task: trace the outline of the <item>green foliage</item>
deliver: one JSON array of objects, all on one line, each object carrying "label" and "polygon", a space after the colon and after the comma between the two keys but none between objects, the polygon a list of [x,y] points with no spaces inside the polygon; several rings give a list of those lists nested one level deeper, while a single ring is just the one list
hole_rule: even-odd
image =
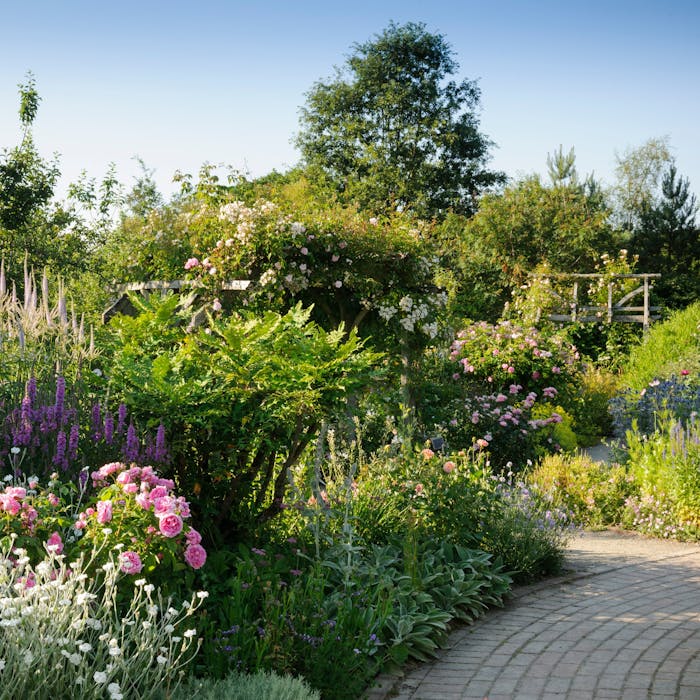
[{"label": "green foliage", "polygon": [[566,513],[554,509],[535,493],[527,490],[522,482],[514,482],[509,476],[494,477],[483,454],[471,451],[440,457],[427,448],[414,455],[404,452],[393,458],[378,458],[358,480],[359,490],[356,510],[358,535],[365,541],[388,541],[397,536],[411,544],[411,537],[432,537],[464,547],[478,548],[488,552],[519,580],[528,580],[556,572],[561,564],[561,549],[567,537],[570,523]]},{"label": "green foliage", "polygon": [[643,212],[654,204],[658,195],[658,187],[663,172],[673,160],[670,151],[669,137],[649,139],[639,147],[628,149],[616,157],[616,182],[613,188],[614,216],[617,225],[628,231],[635,229]]},{"label": "green foliage", "polygon": [[306,165],[331,183],[344,201],[358,201],[363,208],[374,213],[386,213],[398,210],[411,211],[421,218],[442,217],[450,210],[473,214],[477,194],[503,180],[503,175],[485,169],[491,143],[479,132],[476,112],[479,104],[480,92],[475,82],[467,80],[457,83],[451,79],[458,67],[443,36],[427,32],[423,24],[410,23],[399,25],[393,24],[369,42],[355,45],[343,71],[338,71],[334,79],[316,83],[307,95],[307,104],[302,110],[301,131],[296,141]]},{"label": "green foliage", "polygon": [[320,700],[321,696],[318,690],[312,689],[303,679],[267,671],[259,671],[252,674],[233,673],[223,679],[208,679],[192,680],[187,684],[179,688],[173,696],[173,700],[262,700]]},{"label": "green foliage", "polygon": [[552,503],[569,511],[574,522],[593,528],[616,525],[622,522],[627,499],[638,492],[634,479],[625,467],[618,464],[609,465],[602,462],[597,462],[582,454],[559,454],[544,456],[526,476],[527,483],[552,498]]},{"label": "green foliage", "polygon": [[627,433],[627,441],[631,472],[639,486],[642,495],[655,497],[666,503],[675,518],[665,524],[664,529],[680,525],[686,529],[690,526],[700,528],[700,424],[693,418],[686,426],[680,421],[662,417],[657,432],[650,436],[640,435],[633,430]]},{"label": "green foliage", "polygon": [[30,266],[40,270],[46,265],[57,266],[66,275],[71,271],[85,269],[86,242],[83,237],[69,227],[73,220],[70,212],[52,203],[56,183],[60,174],[57,159],[47,161],[41,157],[34,143],[31,130],[37,112],[40,99],[36,89],[34,77],[29,73],[25,83],[19,86],[20,98],[19,116],[23,129],[22,141],[20,145],[10,149],[5,148],[0,155],[0,258],[4,259],[7,270],[11,276],[21,282],[21,272],[25,254],[29,256]]},{"label": "green foliage", "polygon": [[599,192],[577,182],[544,186],[538,176],[530,176],[506,188],[502,195],[490,194],[482,198],[478,212],[464,227],[461,239],[461,257],[462,275],[467,279],[474,275],[491,285],[490,307],[482,310],[492,318],[499,315],[514,290],[524,284],[528,273],[545,262],[556,272],[582,272],[591,271],[601,252],[610,250],[614,245],[613,233],[608,223],[609,211]]},{"label": "green foliage", "polygon": [[616,393],[619,379],[617,375],[605,369],[598,368],[588,364],[582,374],[579,392],[572,409],[574,416],[574,424],[573,428],[579,444],[583,447],[594,445],[612,434],[612,419],[609,409],[609,403]]},{"label": "green foliage", "polygon": [[645,270],[661,273],[663,277],[655,284],[655,292],[666,307],[673,308],[682,308],[700,298],[700,233],[695,220],[698,208],[695,196],[690,192],[688,179],[678,176],[674,165],[670,165],[662,177],[659,201],[645,208],[642,212],[639,224],[634,233],[631,244],[639,255],[641,263]]},{"label": "green foliage", "polygon": [[191,308],[178,308],[178,297],[170,296],[162,300],[140,301],[134,298],[142,313],[136,318],[121,317],[113,322],[114,344],[108,371],[112,396],[122,398],[144,425],[163,420],[169,437],[176,479],[187,491],[202,495],[194,501],[210,527],[229,538],[280,512],[287,486],[287,473],[316,434],[322,420],[346,410],[346,397],[361,392],[375,375],[376,354],[364,349],[355,331],[324,331],[309,320],[309,311],[297,306],[282,316],[271,312],[257,318],[235,315],[194,328]]},{"label": "green foliage", "polygon": [[653,325],[645,336],[642,343],[632,349],[621,378],[621,386],[640,391],[648,386],[649,382],[658,379],[666,379],[674,375],[688,377],[695,382],[700,372],[700,301],[684,309],[672,313],[667,320]]}]

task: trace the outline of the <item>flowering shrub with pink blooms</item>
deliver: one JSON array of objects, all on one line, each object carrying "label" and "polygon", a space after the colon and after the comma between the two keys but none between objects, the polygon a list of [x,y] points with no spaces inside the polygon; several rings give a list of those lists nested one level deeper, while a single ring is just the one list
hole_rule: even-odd
[{"label": "flowering shrub with pink blooms", "polygon": [[445,437],[451,449],[470,448],[475,445],[488,452],[493,466],[503,467],[510,461],[518,468],[541,452],[558,448],[553,433],[562,419],[561,405],[566,411],[575,399],[582,368],[578,351],[564,337],[554,334],[546,335],[533,328],[527,329],[506,321],[493,325],[483,322],[471,324],[458,333],[450,348],[447,360],[436,358],[434,374],[428,374],[432,389],[427,392],[422,410],[425,434],[431,435],[437,432]]},{"label": "flowering shrub with pink blooms", "polygon": [[142,572],[152,574],[165,564],[168,570],[200,569],[206,561],[206,552],[201,543],[201,534],[186,522],[191,516],[189,504],[185,498],[174,493],[174,481],[159,476],[151,466],[127,465],[119,461],[102,466],[91,474],[92,484],[97,491],[96,503],[79,513],[73,528],[82,533],[81,546],[92,545],[106,540],[109,545],[121,547],[120,564],[123,571],[134,574]]},{"label": "flowering shrub with pink blooms", "polygon": [[114,461],[91,473],[90,483],[81,489],[62,484],[55,477],[43,488],[35,478],[18,482],[10,481],[0,493],[0,541],[14,535],[15,545],[26,550],[32,562],[39,561],[49,548],[56,553],[82,551],[97,552],[93,558],[98,566],[117,549],[117,564],[123,573],[132,575],[141,574],[153,581],[167,582],[173,571],[184,572],[198,570],[205,564],[207,557],[199,532],[187,523],[191,516],[189,505],[185,498],[174,493],[174,482],[159,476],[151,466],[141,467]]}]

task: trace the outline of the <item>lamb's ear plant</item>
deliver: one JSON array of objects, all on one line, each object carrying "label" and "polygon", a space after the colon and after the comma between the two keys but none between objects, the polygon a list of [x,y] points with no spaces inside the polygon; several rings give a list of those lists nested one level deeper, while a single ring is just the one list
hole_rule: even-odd
[{"label": "lamb's ear plant", "polygon": [[138,580],[128,609],[120,610],[116,603],[119,569],[110,561],[93,578],[85,574],[90,563],[84,559],[70,562],[50,545],[46,558],[32,567],[24,550],[12,547],[12,538],[5,538],[0,549],[0,700],[31,698],[38,700],[55,700],[59,698],[120,700],[124,698],[155,699],[169,697],[181,681],[200,644],[194,625],[194,616],[206,593],[200,592],[176,609],[145,579]]}]

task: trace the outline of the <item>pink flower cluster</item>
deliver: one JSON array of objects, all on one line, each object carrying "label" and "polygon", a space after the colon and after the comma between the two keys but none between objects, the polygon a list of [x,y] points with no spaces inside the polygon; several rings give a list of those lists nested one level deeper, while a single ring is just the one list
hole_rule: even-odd
[{"label": "pink flower cluster", "polygon": [[31,535],[34,531],[36,521],[38,516],[38,512],[30,502],[25,500],[27,497],[27,489],[17,486],[7,486],[0,494],[0,513],[5,512],[12,516],[19,516],[21,524]]},{"label": "pink flower cluster", "polygon": [[[89,508],[80,514],[75,525],[76,529],[83,529],[88,526],[90,518],[94,517],[95,521],[100,524],[109,523],[114,517],[114,509],[117,504],[124,505],[131,498],[140,510],[151,512],[157,522],[157,529],[152,525],[147,528],[146,537],[151,536],[157,532],[163,537],[171,539],[179,536],[184,530],[184,559],[193,569],[201,568],[206,560],[206,551],[201,545],[201,536],[194,528],[186,527],[183,520],[190,517],[190,509],[185,497],[173,495],[174,484],[172,480],[159,477],[151,466],[139,467],[135,465],[127,467],[124,463],[108,463],[90,475],[96,488],[107,486],[110,480],[114,481],[120,492],[119,497],[105,498],[97,502],[95,509]],[[120,558],[120,565],[123,571],[134,573],[141,571],[141,562],[137,552],[123,552]]]}]

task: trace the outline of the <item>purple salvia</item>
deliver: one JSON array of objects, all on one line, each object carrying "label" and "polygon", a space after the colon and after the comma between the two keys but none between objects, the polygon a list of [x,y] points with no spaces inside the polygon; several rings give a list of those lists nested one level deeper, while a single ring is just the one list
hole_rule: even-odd
[{"label": "purple salvia", "polygon": [[19,416],[19,428],[15,435],[14,446],[27,446],[30,444],[32,435],[32,413],[31,402],[28,396],[25,396],[22,401]]},{"label": "purple salvia", "polygon": [[154,461],[161,463],[165,463],[168,458],[168,454],[165,439],[165,426],[160,422],[156,435],[155,450]]},{"label": "purple salvia", "polygon": [[101,436],[101,421],[100,406],[98,401],[93,405],[92,412],[92,417],[91,424],[93,440],[98,441]]},{"label": "purple salvia", "polygon": [[118,421],[116,430],[117,434],[121,434],[124,432],[125,424],[127,413],[127,408],[125,404],[121,403],[118,408]]},{"label": "purple salvia", "polygon": [[127,430],[126,441],[124,451],[124,457],[127,462],[136,462],[138,459],[140,446],[138,437],[133,423],[130,423]]},{"label": "purple salvia", "polygon": [[34,407],[36,403],[37,389],[37,381],[35,377],[31,377],[27,382],[26,387],[26,394],[29,398],[31,407]]},{"label": "purple salvia", "polygon": [[79,477],[79,483],[80,489],[82,492],[86,485],[88,478],[88,472],[85,468],[80,472]]},{"label": "purple salvia", "polygon": [[79,425],[75,422],[71,427],[69,435],[68,448],[68,455],[71,460],[75,460],[77,457],[78,446],[79,440]]},{"label": "purple salvia", "polygon": [[61,426],[63,421],[65,396],[65,378],[59,375],[56,380],[55,407],[55,418],[57,426]]},{"label": "purple salvia", "polygon": [[104,418],[104,437],[106,445],[111,445],[113,441],[114,429],[114,420],[111,412],[106,412]]},{"label": "purple salvia", "polygon": [[68,464],[66,458],[67,437],[64,431],[59,431],[56,440],[56,450],[53,459],[53,464],[61,466],[66,471]]}]

